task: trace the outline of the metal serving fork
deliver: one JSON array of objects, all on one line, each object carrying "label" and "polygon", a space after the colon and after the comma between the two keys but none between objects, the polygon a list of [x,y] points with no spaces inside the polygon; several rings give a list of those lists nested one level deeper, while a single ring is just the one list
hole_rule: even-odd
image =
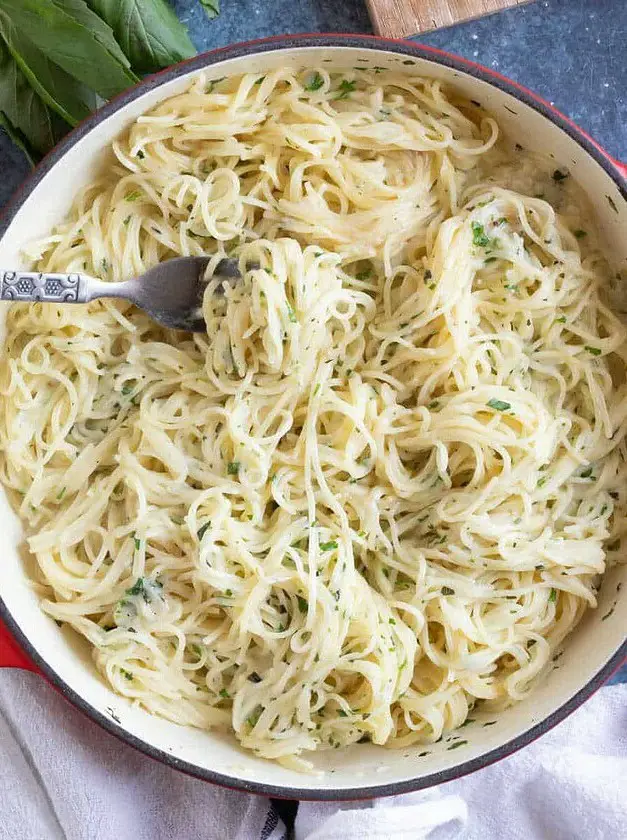
[{"label": "metal serving fork", "polygon": [[[21,271],[0,271],[0,299],[16,302],[86,303],[99,298],[123,298],[141,308],[157,322],[169,328],[195,332],[205,331],[206,327],[202,314],[202,298],[205,287],[204,272],[209,261],[209,257],[180,257],[160,263],[142,275],[127,281],[114,283],[106,282],[85,274],[75,273],[44,273]],[[233,282],[241,277],[236,259],[221,259],[217,266],[213,276],[222,278],[223,284]]]}]

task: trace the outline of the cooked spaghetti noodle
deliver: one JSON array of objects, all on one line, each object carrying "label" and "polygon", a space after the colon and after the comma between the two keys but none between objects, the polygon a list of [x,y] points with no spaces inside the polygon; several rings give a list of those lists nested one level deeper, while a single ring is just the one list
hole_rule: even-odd
[{"label": "cooked spaghetti noodle", "polygon": [[[260,78],[196,79],[189,90],[158,105],[115,142],[99,177],[80,193],[68,218],[29,254],[39,269],[86,272],[116,282],[176,255],[211,254],[204,305],[207,335],[167,332],[129,304],[104,300],[87,306],[17,305],[10,309],[2,373],[1,478],[19,507],[40,572],[43,609],[90,640],[98,668],[114,690],[172,721],[204,728],[225,725],[256,754],[303,768],[307,751],[369,740],[391,746],[432,742],[464,722],[473,705],[501,708],[525,695],[557,646],[595,600],[599,578],[620,543],[625,515],[626,333],[604,296],[611,275],[566,171],[553,171],[500,140],[495,120],[435,81],[375,70],[335,73],[281,69]],[[212,272],[225,255],[238,260],[242,279],[225,287]]]}]

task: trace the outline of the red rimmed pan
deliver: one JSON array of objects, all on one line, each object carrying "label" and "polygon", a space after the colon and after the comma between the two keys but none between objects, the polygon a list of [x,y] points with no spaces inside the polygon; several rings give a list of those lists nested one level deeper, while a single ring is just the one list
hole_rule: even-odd
[{"label": "red rimmed pan", "polygon": [[[627,591],[627,565],[611,569],[604,578],[597,611],[589,611],[565,645],[565,653],[531,697],[497,717],[479,716],[463,730],[466,743],[451,752],[445,743],[435,744],[429,755],[420,757],[421,747],[393,751],[367,744],[322,753],[314,758],[321,774],[303,775],[244,753],[230,736],[181,727],[145,713],[111,692],[93,669],[88,644],[41,613],[27,577],[23,555],[19,550],[22,528],[4,499],[0,501],[0,526],[4,535],[0,580],[0,616],[7,627],[0,627],[0,665],[30,668],[40,672],[76,706],[104,728],[149,755],[176,768],[212,782],[253,792],[300,799],[348,799],[397,794],[445,782],[498,760],[533,740],[565,717],[590,696],[626,658],[627,650],[623,629]],[[160,101],[184,89],[199,70],[207,70],[210,79],[242,72],[264,73],[278,66],[350,68],[358,62],[442,79],[496,115],[506,132],[524,147],[552,155],[557,168],[567,168],[587,193],[607,248],[618,264],[627,261],[627,167],[613,160],[592,139],[542,99],[491,70],[440,51],[411,43],[364,36],[323,35],[282,37],[233,46],[204,54],[151,77],[111,102],[75,129],[40,165],[14,199],[0,226],[0,265],[20,266],[22,246],[45,234],[64,216],[79,188],[90,179],[106,146],[124,127]]]}]

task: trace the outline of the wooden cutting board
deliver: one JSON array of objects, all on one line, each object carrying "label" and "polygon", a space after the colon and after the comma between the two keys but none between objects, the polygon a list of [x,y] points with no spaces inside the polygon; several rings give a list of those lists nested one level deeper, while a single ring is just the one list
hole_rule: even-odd
[{"label": "wooden cutting board", "polygon": [[376,33],[388,37],[399,38],[453,25],[460,22],[526,3],[531,0],[366,0],[373,25]]}]

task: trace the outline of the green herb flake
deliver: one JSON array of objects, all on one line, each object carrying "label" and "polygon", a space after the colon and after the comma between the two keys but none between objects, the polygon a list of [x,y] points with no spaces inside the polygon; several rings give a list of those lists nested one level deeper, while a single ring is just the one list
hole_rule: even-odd
[{"label": "green herb flake", "polygon": [[327,551],[334,550],[338,548],[338,542],[334,540],[320,544],[320,549],[325,552]]},{"label": "green herb flake", "polygon": [[[134,543],[136,551],[137,550],[139,550],[141,546],[141,540],[135,536],[133,536]],[[133,594],[138,594],[136,593],[130,593]],[[138,579],[141,580],[141,579],[142,578]]]},{"label": "green herb flake", "polygon": [[131,681],[135,678],[134,677],[133,673],[121,667],[120,672],[126,680]]},{"label": "green herb flake", "polygon": [[339,100],[348,97],[349,94],[355,91],[356,85],[356,81],[349,81],[345,79],[340,83],[340,86],[335,98]]},{"label": "green herb flake", "polygon": [[250,727],[253,728],[255,727],[263,711],[263,707],[258,705],[251,714],[246,720]]},{"label": "green herb flake", "polygon": [[308,601],[298,594],[297,597],[298,607],[301,613],[306,613],[308,610]]},{"label": "green herb flake", "polygon": [[580,477],[583,478],[590,478],[592,474],[593,468],[589,467],[580,473]]},{"label": "green herb flake", "polygon": [[225,80],[226,77],[220,77],[216,79],[209,82],[205,90],[205,94],[210,94],[213,92],[216,85]]},{"label": "green herb flake", "polygon": [[313,92],[319,90],[323,86],[324,80],[320,73],[316,71],[309,78],[305,85],[305,90]]},{"label": "green herb flake", "polygon": [[566,323],[566,316],[561,316],[555,320],[558,323]]},{"label": "green herb flake", "polygon": [[293,308],[289,302],[287,302],[286,307],[287,305],[287,309],[289,320],[293,323],[297,323],[297,318]]},{"label": "green herb flake", "polygon": [[135,387],[129,384],[125,384],[122,388],[121,391],[122,395],[127,396],[133,391],[134,388]]},{"label": "green herb flake", "polygon": [[370,277],[371,273],[371,269],[366,269],[364,270],[359,272],[355,275],[357,280],[362,281],[364,281]]},{"label": "green herb flake", "polygon": [[600,356],[602,352],[603,351],[599,348],[589,346],[585,346],[585,350],[594,356]]},{"label": "green herb flake", "polygon": [[551,603],[555,603],[557,599],[557,591],[555,588],[551,588],[549,598],[549,602]]},{"label": "green herb flake", "polygon": [[136,156],[138,159],[142,160],[145,158],[145,154],[143,150],[141,150],[141,149],[137,151]]},{"label": "green herb flake", "polygon": [[230,699],[230,695],[227,689],[223,688],[219,691],[219,696],[224,699]]},{"label": "green herb flake", "polygon": [[511,404],[507,402],[493,398],[488,401],[487,406],[497,411],[507,411],[511,409]]},{"label": "green herb flake", "polygon": [[125,199],[125,200],[129,202],[133,202],[137,200],[141,197],[142,193],[141,190],[135,190],[131,192],[126,194]]},{"label": "green herb flake", "polygon": [[486,234],[483,225],[477,222],[472,222],[473,242],[474,245],[480,247],[487,247],[490,243],[490,239]]},{"label": "green herb flake", "polygon": [[455,590],[447,586],[443,586],[441,589],[441,593],[446,596],[453,595],[455,594]]},{"label": "green herb flake", "polygon": [[204,535],[211,525],[211,521],[209,520],[200,527],[197,532],[197,537],[200,543],[202,540]]},{"label": "green herb flake", "polygon": [[227,475],[238,476],[240,467],[240,462],[236,461],[231,461],[233,462],[228,462],[227,467]]},{"label": "green herb flake", "polygon": [[457,748],[468,744],[468,740],[461,740],[454,743],[447,747],[447,750],[453,750]]},{"label": "green herb flake", "polygon": [[56,497],[59,501],[62,499],[66,491],[66,489],[64,486],[59,492]]}]

